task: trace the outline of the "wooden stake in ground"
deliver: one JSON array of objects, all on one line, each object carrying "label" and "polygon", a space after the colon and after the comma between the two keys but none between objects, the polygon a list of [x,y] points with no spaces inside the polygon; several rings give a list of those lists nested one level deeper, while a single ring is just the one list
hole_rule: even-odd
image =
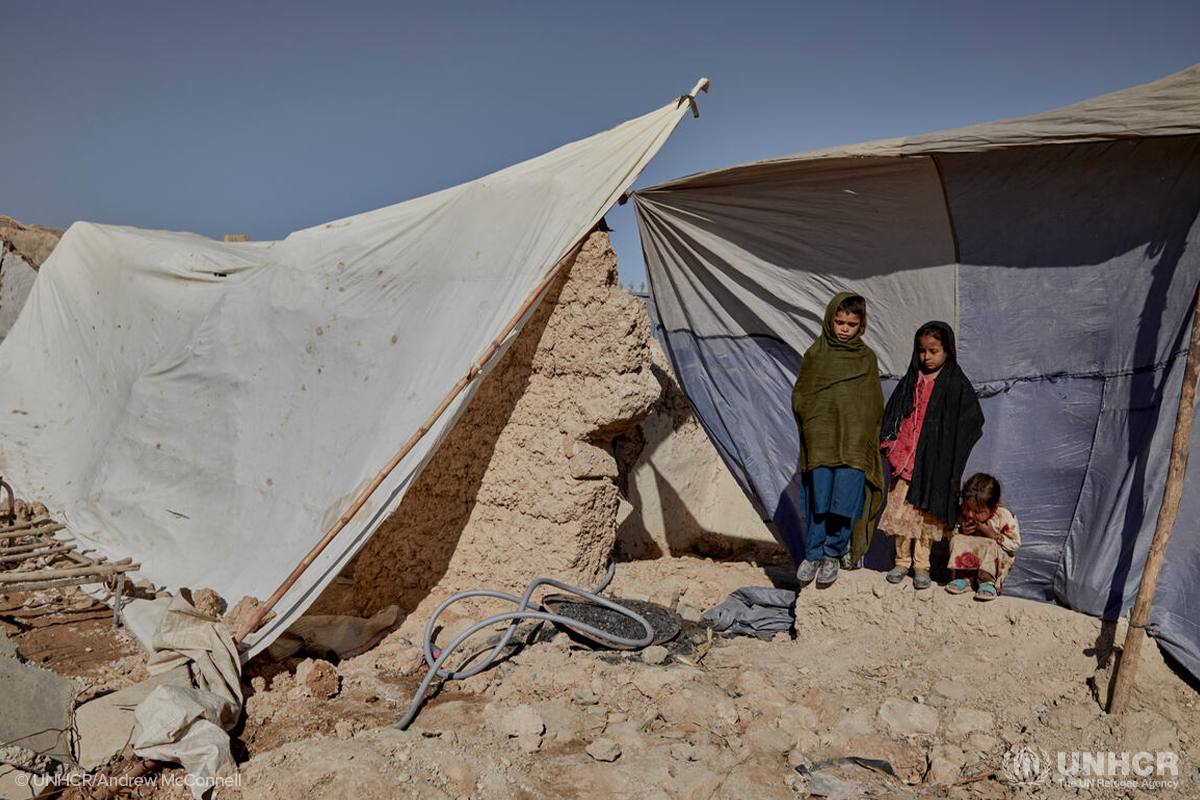
[{"label": "wooden stake in ground", "polygon": [[1193,317],[1191,334],[1170,457],[1168,475],[1154,535],[1132,612],[1122,655],[1118,664],[1109,711],[1112,715],[1123,713],[1127,707],[1136,675],[1141,647],[1145,637],[1145,629],[1163,560],[1178,511],[1187,467],[1190,438],[1194,417],[1197,382],[1200,377],[1200,294],[1198,294],[1196,311]]}]

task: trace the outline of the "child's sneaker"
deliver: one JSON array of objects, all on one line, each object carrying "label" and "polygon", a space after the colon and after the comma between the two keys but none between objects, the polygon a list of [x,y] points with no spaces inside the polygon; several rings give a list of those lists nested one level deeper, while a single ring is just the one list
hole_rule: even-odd
[{"label": "child's sneaker", "polygon": [[894,567],[886,574],[886,578],[889,583],[897,584],[902,582],[907,577],[908,571],[907,567]]},{"label": "child's sneaker", "polygon": [[915,589],[919,590],[928,589],[931,585],[931,581],[929,571],[928,569],[916,569],[914,572],[913,584]]},{"label": "child's sneaker", "polygon": [[840,559],[827,557],[823,561],[817,576],[817,581],[818,585],[829,585],[836,581],[838,575],[840,563]]},{"label": "child's sneaker", "polygon": [[822,561],[816,561],[804,560],[800,565],[796,574],[797,579],[802,585],[810,583],[817,575],[818,569],[822,564]]}]

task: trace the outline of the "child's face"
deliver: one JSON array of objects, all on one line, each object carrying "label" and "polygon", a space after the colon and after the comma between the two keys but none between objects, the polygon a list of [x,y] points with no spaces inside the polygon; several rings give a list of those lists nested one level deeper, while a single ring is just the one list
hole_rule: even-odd
[{"label": "child's face", "polygon": [[931,335],[927,335],[920,338],[918,342],[918,357],[922,371],[926,374],[936,374],[946,362],[948,355],[942,343],[935,337]]},{"label": "child's face", "polygon": [[995,514],[995,509],[988,507],[985,505],[968,501],[963,503],[962,512],[965,518],[979,525],[986,523]]},{"label": "child's face", "polygon": [[862,320],[860,315],[838,310],[835,315],[833,326],[833,330],[835,335],[839,341],[844,342],[851,340],[858,333],[862,326]]}]

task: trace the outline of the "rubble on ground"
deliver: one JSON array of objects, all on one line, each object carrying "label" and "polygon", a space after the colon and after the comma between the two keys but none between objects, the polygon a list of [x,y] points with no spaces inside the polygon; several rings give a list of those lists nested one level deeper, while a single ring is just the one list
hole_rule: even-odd
[{"label": "rubble on ground", "polygon": [[[376,649],[336,665],[342,691],[328,702],[306,701],[303,684],[290,669],[255,678],[242,739],[249,752],[239,797],[256,798],[349,779],[354,762],[372,773],[354,796],[427,797],[786,798],[874,793],[890,797],[1004,798],[1014,790],[1003,774],[1004,753],[1028,745],[1050,751],[1171,749],[1180,756],[1180,788],[1156,790],[1155,798],[1192,797],[1200,788],[1197,692],[1169,668],[1155,649],[1146,650],[1130,714],[1109,718],[1093,697],[1087,683],[1106,653],[1094,650],[1109,635],[1100,621],[1062,608],[1004,597],[986,604],[934,590],[888,585],[879,572],[846,572],[828,590],[804,589],[799,596],[796,638],[718,637],[697,662],[707,635],[691,624],[659,653],[590,649],[547,625],[507,660],[473,678],[448,683],[429,699],[407,732],[388,729],[404,714],[425,666],[410,629],[395,631]],[[621,564],[611,593],[666,603],[679,596],[707,608],[740,586],[790,580],[788,567],[679,558]],[[895,777],[844,760],[849,757],[887,761]],[[1046,786],[1042,797],[1075,796]]]}]

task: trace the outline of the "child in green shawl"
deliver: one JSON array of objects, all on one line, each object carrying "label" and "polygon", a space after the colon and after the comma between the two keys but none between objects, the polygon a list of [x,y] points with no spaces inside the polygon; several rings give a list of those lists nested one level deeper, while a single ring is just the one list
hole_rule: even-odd
[{"label": "child in green shawl", "polygon": [[850,292],[835,295],[826,309],[822,333],[805,354],[791,398],[800,436],[800,463],[807,526],[804,557],[796,576],[803,585],[816,578],[819,585],[828,585],[837,579],[840,561],[848,552],[850,561],[855,563],[866,551],[882,500],[883,474],[878,442],[884,406],[876,356],[861,338],[867,322],[865,298]]}]

